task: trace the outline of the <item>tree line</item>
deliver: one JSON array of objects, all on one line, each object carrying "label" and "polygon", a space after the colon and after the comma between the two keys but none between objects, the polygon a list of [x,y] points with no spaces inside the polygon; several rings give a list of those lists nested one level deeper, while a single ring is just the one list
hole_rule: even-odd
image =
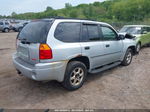
[{"label": "tree line", "polygon": [[12,16],[0,16],[0,18],[6,18],[25,19],[37,19],[55,17],[60,17],[73,18],[90,19],[99,21],[110,22],[110,21],[117,22],[122,22],[141,21],[149,21],[150,23],[150,0],[107,0],[103,2],[96,2],[89,4],[81,4],[77,6],[72,6],[71,4],[67,3],[65,4],[65,8],[61,9],[54,10],[52,7],[48,6],[45,11],[36,13],[30,12],[31,13],[18,14],[14,12],[10,15]]}]

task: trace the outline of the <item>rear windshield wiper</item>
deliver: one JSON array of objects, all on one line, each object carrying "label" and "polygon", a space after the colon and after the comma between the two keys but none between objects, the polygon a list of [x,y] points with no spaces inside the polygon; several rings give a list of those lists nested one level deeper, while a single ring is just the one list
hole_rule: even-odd
[{"label": "rear windshield wiper", "polygon": [[32,42],[22,41],[20,42],[23,44],[30,44]]},{"label": "rear windshield wiper", "polygon": [[32,42],[28,42],[27,39],[23,38],[24,39],[20,39],[21,43],[24,44],[30,44]]}]

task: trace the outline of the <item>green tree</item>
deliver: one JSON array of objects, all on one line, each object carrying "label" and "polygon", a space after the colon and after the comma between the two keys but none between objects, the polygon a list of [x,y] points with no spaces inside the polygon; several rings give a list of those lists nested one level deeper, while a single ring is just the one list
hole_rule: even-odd
[{"label": "green tree", "polygon": [[46,11],[52,11],[54,9],[52,7],[48,6],[46,9]]},{"label": "green tree", "polygon": [[16,12],[12,12],[11,16],[16,16],[18,14]]},{"label": "green tree", "polygon": [[68,9],[72,8],[72,5],[70,3],[66,3],[65,6],[66,9]]}]

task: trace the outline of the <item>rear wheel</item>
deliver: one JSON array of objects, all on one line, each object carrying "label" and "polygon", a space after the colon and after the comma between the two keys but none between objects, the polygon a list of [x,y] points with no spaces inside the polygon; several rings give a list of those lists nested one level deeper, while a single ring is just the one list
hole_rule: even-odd
[{"label": "rear wheel", "polygon": [[141,48],[141,44],[139,43],[137,43],[136,48],[136,53],[139,53]]},{"label": "rear wheel", "polygon": [[80,89],[78,88],[82,87],[83,84],[86,78],[87,73],[87,69],[85,65],[86,64],[81,63],[83,62],[75,61],[71,61],[73,62],[69,62],[69,65],[68,63],[67,67],[63,83],[62,83],[65,88],[72,91],[73,90]]},{"label": "rear wheel", "polygon": [[3,30],[5,31],[3,32],[8,33],[9,31],[9,29],[7,28]]},{"label": "rear wheel", "polygon": [[128,66],[132,61],[133,54],[132,49],[128,48],[130,49],[127,49],[124,59],[122,62],[123,67],[124,66]]}]

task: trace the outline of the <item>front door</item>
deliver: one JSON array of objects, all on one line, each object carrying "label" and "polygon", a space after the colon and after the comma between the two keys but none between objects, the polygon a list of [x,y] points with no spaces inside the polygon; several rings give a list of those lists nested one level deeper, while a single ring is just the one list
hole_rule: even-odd
[{"label": "front door", "polygon": [[81,44],[80,42],[82,49],[82,55],[86,56],[90,58],[90,65],[91,69],[92,69],[96,68],[105,64],[105,62],[104,57],[105,59],[104,52],[104,48],[103,44],[102,37],[99,32],[99,25],[97,24],[93,24],[85,23],[83,24],[82,25],[82,33]]},{"label": "front door", "polygon": [[107,64],[118,61],[122,60],[121,59],[123,48],[123,44],[122,40],[118,40],[117,37],[118,39],[118,35],[115,30],[108,26],[101,26],[101,30],[103,35],[103,41],[104,49],[105,59]]}]

